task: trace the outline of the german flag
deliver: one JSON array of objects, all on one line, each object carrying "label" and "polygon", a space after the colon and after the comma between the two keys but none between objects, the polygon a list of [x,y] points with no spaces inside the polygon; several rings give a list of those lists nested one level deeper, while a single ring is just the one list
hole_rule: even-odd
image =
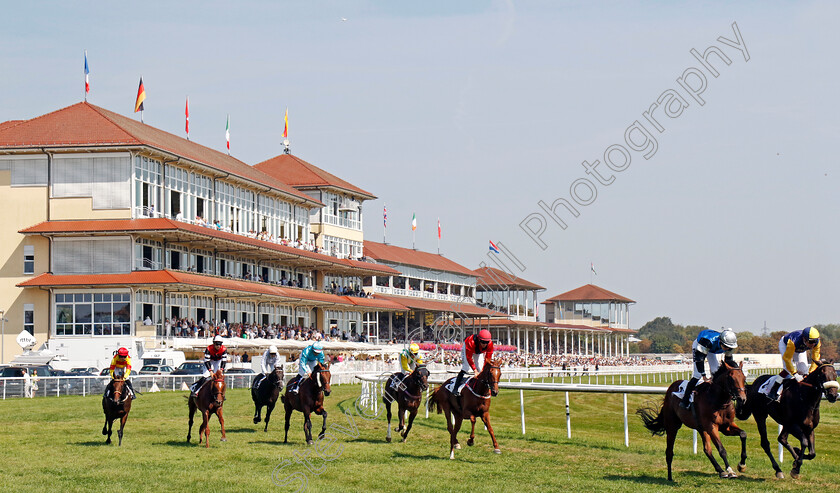
[{"label": "german flag", "polygon": [[143,81],[141,76],[137,95],[134,112],[140,112],[144,110],[144,106],[143,104],[146,97]]}]

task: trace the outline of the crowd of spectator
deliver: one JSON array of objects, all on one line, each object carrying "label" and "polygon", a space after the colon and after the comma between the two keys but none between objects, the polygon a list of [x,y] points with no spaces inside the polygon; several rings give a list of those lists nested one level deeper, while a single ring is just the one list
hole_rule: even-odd
[{"label": "crowd of spectator", "polygon": [[[595,370],[602,366],[645,366],[669,364],[679,364],[680,362],[659,360],[641,357],[620,357],[588,356],[573,354],[566,354],[554,355],[544,354],[520,353],[508,351],[495,351],[493,357],[505,367],[549,367],[560,368],[564,370],[574,369]],[[448,365],[461,365],[461,350],[433,350],[425,352],[427,362],[442,363]]]},{"label": "crowd of spectator", "polygon": [[325,292],[341,296],[368,297],[372,297],[372,293],[366,293],[358,284],[346,286],[340,286],[334,281],[332,281],[329,287],[325,289]]},{"label": "crowd of spectator", "polygon": [[187,337],[200,338],[220,335],[225,338],[294,340],[299,341],[312,341],[321,340],[327,342],[339,341],[362,342],[367,342],[366,336],[355,332],[341,331],[335,326],[325,332],[312,327],[307,328],[299,325],[264,324],[249,324],[235,323],[229,324],[224,321],[219,322],[202,320],[197,323],[192,319],[182,318],[165,319],[163,330],[166,337]]}]

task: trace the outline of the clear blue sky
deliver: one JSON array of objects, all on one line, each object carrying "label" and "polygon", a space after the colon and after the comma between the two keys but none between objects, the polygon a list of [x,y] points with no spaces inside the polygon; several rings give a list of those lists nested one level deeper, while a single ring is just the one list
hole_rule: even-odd
[{"label": "clear blue sky", "polygon": [[[836,95],[839,4],[829,2],[680,3],[502,2],[233,2],[193,1],[111,6],[100,2],[17,3],[5,9],[6,26],[0,34],[0,120],[29,118],[81,101],[83,94],[82,53],[88,49],[93,103],[129,116],[141,74],[147,91],[145,122],[175,133],[182,133],[184,97],[190,96],[192,140],[223,150],[225,115],[231,114],[232,154],[252,165],[282,152],[282,113],[288,105],[292,152],[379,196],[365,206],[365,237],[382,241],[382,202],[388,204],[388,242],[410,247],[412,212],[418,216],[417,248],[436,251],[436,218],[443,224],[442,253],[471,268],[486,257],[489,239],[507,244],[527,267],[521,276],[548,287],[542,298],[588,283],[591,261],[597,270],[594,283],[637,300],[630,317],[634,327],[662,314],[677,322],[743,330],[800,328],[810,324],[838,322],[840,171],[833,146],[840,128],[840,104]],[[607,146],[624,143],[624,131],[667,89],[681,90],[676,80],[688,68],[701,66],[688,50],[703,51],[714,43],[733,61],[729,67],[714,59],[720,77],[708,77],[702,106],[692,99],[679,118],[661,117],[666,131],[655,134],[659,150],[648,160],[633,150],[631,164],[607,187],[586,174],[580,162],[601,160]],[[557,198],[569,198],[571,184],[584,176],[597,185],[597,198],[567,220],[566,231],[549,221],[543,251],[520,229],[521,220]],[[731,23],[737,22],[751,59],[716,40],[721,36],[735,40]]]}]

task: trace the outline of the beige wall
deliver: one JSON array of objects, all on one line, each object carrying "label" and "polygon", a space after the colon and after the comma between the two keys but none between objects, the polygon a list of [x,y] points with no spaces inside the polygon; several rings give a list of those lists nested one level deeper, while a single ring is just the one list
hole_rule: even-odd
[{"label": "beige wall", "polygon": [[50,199],[50,220],[73,220],[96,219],[131,219],[131,209],[101,210],[94,210],[92,206],[92,198],[88,197],[80,198],[56,198]]},{"label": "beige wall", "polygon": [[23,276],[23,254],[25,245],[34,245],[35,259],[35,275],[46,272],[49,267],[49,240],[39,236],[27,237],[17,232],[46,220],[47,187],[10,187],[11,172],[7,171],[0,171],[0,209],[2,216],[0,223],[0,269],[0,310],[5,311],[5,336],[3,343],[5,350],[1,360],[8,362],[22,351],[16,342],[16,337],[23,328],[23,314],[24,304],[30,303],[34,305],[35,336],[39,347],[48,338],[49,316],[49,292],[36,288],[21,289],[15,286],[33,276]]},{"label": "beige wall", "polygon": [[[330,224],[317,223],[317,224],[314,223],[310,226],[312,231],[335,237],[346,239],[354,241],[363,242],[364,236],[362,231],[358,231]],[[319,242],[318,246],[323,246],[322,239],[322,235],[318,237]]]}]

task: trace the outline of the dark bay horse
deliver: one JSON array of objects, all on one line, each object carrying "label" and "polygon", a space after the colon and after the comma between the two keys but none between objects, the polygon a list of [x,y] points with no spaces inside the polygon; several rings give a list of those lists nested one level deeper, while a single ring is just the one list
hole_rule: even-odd
[{"label": "dark bay horse", "polygon": [[191,430],[194,420],[194,415],[197,409],[202,413],[203,421],[199,429],[199,445],[204,440],[205,446],[209,448],[209,422],[211,414],[216,414],[220,423],[222,436],[220,441],[226,441],[226,436],[222,406],[224,405],[226,387],[224,375],[222,370],[218,370],[212,377],[212,380],[205,383],[197,393],[196,397],[190,396],[188,401],[189,409],[189,426],[187,438],[187,442],[190,442],[191,436]]},{"label": "dark bay horse", "polygon": [[[804,460],[811,460],[816,456],[814,431],[820,420],[820,404],[823,393],[831,403],[837,401],[840,384],[836,380],[837,374],[831,362],[820,361],[817,369],[807,375],[801,383],[791,380],[785,384],[779,401],[771,400],[757,391],[768,379],[775,378],[775,375],[763,375],[757,378],[748,391],[748,400],[743,412],[739,408],[738,419],[747,419],[751,413],[754,417],[761,439],[761,446],[769,458],[777,478],[784,479],[783,474],[771,451],[767,433],[766,422],[768,415],[783,427],[777,439],[792,455],[793,463],[790,475],[795,479],[799,478],[800,468]],[[801,448],[792,447],[788,442],[788,434],[800,441]]]},{"label": "dark bay horse", "polygon": [[275,406],[284,384],[284,373],[281,367],[275,367],[273,371],[263,378],[258,387],[252,388],[251,392],[255,407],[255,414],[253,420],[254,424],[261,422],[261,411],[263,406],[266,406],[265,425],[264,430],[266,433],[271,414]]},{"label": "dark bay horse", "polygon": [[309,376],[299,383],[297,392],[291,393],[287,385],[286,391],[282,398],[285,408],[285,432],[284,443],[287,443],[291,414],[296,410],[302,412],[304,416],[304,430],[308,446],[314,444],[311,431],[312,427],[310,416],[312,412],[323,417],[323,423],[319,438],[323,438],[326,430],[327,413],[323,406],[324,397],[330,395],[330,374],[328,366],[318,363]]},{"label": "dark bay horse", "polygon": [[[645,408],[637,410],[646,428],[656,435],[667,434],[666,457],[668,472],[668,480],[672,481],[672,466],[674,443],[679,428],[684,424],[700,433],[703,441],[704,452],[721,478],[734,478],[738,476],[729,465],[726,451],[722,444],[719,433],[729,436],[739,436],[741,440],[741,460],[737,467],[742,473],[746,467],[746,433],[735,425],[735,408],[731,400],[735,399],[739,405],[744,405],[747,401],[745,377],[742,370],[743,362],[737,367],[730,366],[724,361],[712,378],[711,383],[702,383],[695,388],[695,399],[689,410],[679,407],[680,399],[673,395],[678,389],[681,381],[677,381],[671,384],[667,391],[660,410]],[[712,444],[714,444],[727,469],[722,469],[715,459],[712,452]]]},{"label": "dark bay horse", "polygon": [[102,435],[107,435],[106,444],[111,444],[112,424],[115,419],[120,419],[120,426],[118,430],[119,446],[123,438],[123,430],[131,408],[132,400],[124,379],[113,379],[108,386],[102,400],[102,404],[105,417],[105,424],[102,430]]},{"label": "dark bay horse", "polygon": [[477,378],[471,378],[463,389],[459,398],[455,398],[445,387],[454,377],[450,379],[436,390],[428,400],[427,405],[436,404],[438,414],[444,411],[447,422],[447,428],[450,434],[450,459],[454,459],[454,450],[461,448],[456,435],[460,429],[463,419],[468,418],[471,422],[472,428],[467,444],[471,447],[474,443],[476,417],[480,417],[487,428],[491,437],[495,454],[501,454],[500,449],[490,422],[489,412],[492,396],[498,395],[498,387],[501,371],[495,360],[485,361],[482,371]]},{"label": "dark bay horse", "polygon": [[[425,365],[418,365],[412,373],[404,377],[402,372],[392,374],[388,379],[385,386],[383,401],[386,406],[388,423],[386,441],[391,442],[391,420],[392,416],[391,407],[392,400],[398,403],[399,426],[396,431],[400,433],[403,442],[406,441],[422,399],[422,392],[427,389],[429,372]],[[405,421],[405,411],[409,412],[407,427]]]}]

